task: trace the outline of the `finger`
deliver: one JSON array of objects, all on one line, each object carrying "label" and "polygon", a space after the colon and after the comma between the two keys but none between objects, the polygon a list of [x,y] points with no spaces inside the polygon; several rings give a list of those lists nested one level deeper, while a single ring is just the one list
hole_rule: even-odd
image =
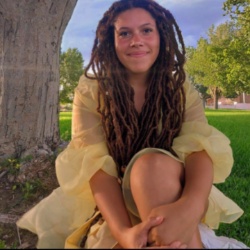
[{"label": "finger", "polygon": [[180,242],[180,241],[176,241],[170,244],[170,248],[174,248],[172,249],[176,248],[181,249],[186,249],[187,247],[187,245]]},{"label": "finger", "polygon": [[146,247],[141,248],[144,249],[177,249],[169,246],[148,246]]},{"label": "finger", "polygon": [[177,241],[175,242],[174,242],[167,246],[157,246],[153,244],[152,245],[148,245],[148,246],[144,248],[155,249],[161,248],[168,249],[186,249],[187,247],[187,245],[185,244],[180,243],[182,242]]},{"label": "finger", "polygon": [[143,222],[144,224],[144,228],[147,232],[148,231],[153,227],[160,225],[164,219],[162,216],[159,216],[155,217],[150,217],[147,221]]},{"label": "finger", "polygon": [[180,241],[176,241],[167,246],[163,246],[155,245],[155,242],[154,242],[150,244],[148,242],[147,248],[159,248],[174,249],[186,249],[187,247],[187,245],[180,242]]},{"label": "finger", "polygon": [[186,244],[182,244],[179,248],[180,249],[187,249],[187,245]]},{"label": "finger", "polygon": [[143,222],[144,224],[143,226],[144,232],[147,236],[147,240],[149,245],[147,246],[153,245],[155,246],[156,245],[154,241],[149,239],[149,231],[154,227],[159,225],[163,222],[164,218],[165,217],[160,216],[156,216],[158,217],[150,217],[147,221]]},{"label": "finger", "polygon": [[146,246],[147,242],[148,235],[149,231],[151,228],[156,226],[162,223],[163,219],[163,217],[159,216],[155,217],[151,217],[147,219],[147,220],[143,222],[138,226],[140,226],[141,234],[140,232],[140,237],[142,237],[142,241],[143,243],[140,247],[140,248],[144,246]]}]

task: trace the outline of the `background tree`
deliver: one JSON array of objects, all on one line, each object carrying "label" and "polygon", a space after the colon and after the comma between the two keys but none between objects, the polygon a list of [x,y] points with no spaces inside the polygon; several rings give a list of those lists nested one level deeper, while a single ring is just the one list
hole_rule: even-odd
[{"label": "background tree", "polygon": [[58,113],[59,101],[59,52],[63,33],[70,19],[77,1],[78,0],[45,0],[41,1],[27,0],[0,0],[0,48],[1,52],[0,57],[0,158],[13,157],[20,157],[38,150],[40,148],[49,151],[55,147],[59,141]]},{"label": "background tree", "polygon": [[[248,35],[250,34],[250,0],[226,0],[223,4],[223,9],[225,10],[226,14],[229,14],[232,20],[234,20],[246,31]],[[247,38],[249,41],[249,36],[248,37],[244,37]]]},{"label": "background tree", "polygon": [[194,50],[192,55],[187,62],[186,67],[188,75],[194,79],[194,82],[198,83],[208,88],[211,95],[213,96],[214,100],[214,106],[217,110],[218,106],[218,99],[220,95],[220,90],[218,86],[217,77],[218,70],[216,62],[213,62],[211,58],[210,51],[210,46],[209,41],[203,38],[200,38],[197,44],[197,48]]},{"label": "background tree", "polygon": [[195,76],[196,74],[196,79],[202,79],[202,73],[198,71],[196,71],[196,69],[194,61],[194,56],[196,49],[193,47],[190,46],[186,48],[186,53],[187,61],[190,63],[185,64],[186,71],[192,75],[188,75],[189,81],[194,85],[195,89],[199,92],[200,98],[201,98],[203,103],[203,107],[205,108],[207,99],[211,98],[211,96],[208,92],[208,87],[204,86],[204,85],[197,82],[196,83]]},{"label": "background tree", "polygon": [[201,84],[195,84],[195,89],[199,92],[200,98],[201,98],[203,103],[203,107],[205,108],[207,99],[210,99],[211,97],[211,96],[208,92],[208,87],[205,86]]},{"label": "background tree", "polygon": [[232,85],[236,85],[237,92],[246,92],[250,93],[250,31],[250,0],[228,0],[224,2],[224,10],[227,12],[225,13],[230,15],[231,19],[234,23],[234,27],[237,32],[233,40],[225,52],[225,55],[228,59],[228,67],[230,71],[227,75],[227,81]]},{"label": "background tree", "polygon": [[77,85],[80,77],[83,73],[83,67],[84,61],[82,55],[77,48],[70,48],[65,52],[61,53],[60,58],[60,103],[71,103],[73,99],[74,89]]},{"label": "background tree", "polygon": [[228,65],[229,58],[226,56],[228,47],[233,40],[235,31],[231,22],[219,25],[216,29],[213,25],[208,32],[208,39],[200,38],[198,42],[197,47],[192,50],[189,50],[189,58],[186,65],[187,71],[191,77],[193,77],[195,82],[201,84],[205,87],[207,87],[214,100],[214,108],[218,110],[218,99],[222,94],[227,95],[231,95],[236,92],[234,90],[235,85],[229,85],[228,82],[227,77],[230,72]]},{"label": "background tree", "polygon": [[250,0],[226,0],[223,8],[227,14],[229,14],[231,18],[231,22],[224,23],[216,28],[213,25],[208,32],[208,39],[201,38],[198,42],[197,48],[189,49],[189,59],[186,66],[189,77],[193,78],[194,82],[198,83],[208,88],[214,99],[214,107],[218,109],[218,100],[220,93],[227,97],[231,98],[235,97],[243,92],[250,92],[250,40]]}]

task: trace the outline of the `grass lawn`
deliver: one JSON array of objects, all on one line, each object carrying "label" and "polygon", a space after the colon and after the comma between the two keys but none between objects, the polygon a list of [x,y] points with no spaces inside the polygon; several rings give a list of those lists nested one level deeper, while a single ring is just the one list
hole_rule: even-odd
[{"label": "grass lawn", "polygon": [[71,120],[72,112],[60,112],[59,121],[60,132],[61,138],[62,140],[69,141],[71,138]]},{"label": "grass lawn", "polygon": [[226,181],[227,182],[216,185],[222,192],[236,202],[244,211],[244,213],[241,218],[232,224],[221,224],[217,234],[229,236],[240,240],[249,246],[250,244],[250,196],[249,198],[250,190],[250,115],[250,111],[242,110],[206,110],[206,114],[209,123],[221,131],[230,139],[234,157],[234,165],[231,174]]},{"label": "grass lawn", "polygon": [[[244,211],[242,217],[232,224],[222,224],[217,232],[217,235],[223,235],[237,239],[243,242],[250,247],[250,196],[249,198],[250,190],[250,117],[250,111],[242,110],[225,110],[227,109],[216,110],[206,109],[205,111],[209,124],[215,127],[226,135],[230,139],[235,161],[231,174],[227,179],[225,183],[215,185],[227,196],[236,202]],[[63,140],[70,140],[71,126],[71,112],[60,112],[60,132]]]}]

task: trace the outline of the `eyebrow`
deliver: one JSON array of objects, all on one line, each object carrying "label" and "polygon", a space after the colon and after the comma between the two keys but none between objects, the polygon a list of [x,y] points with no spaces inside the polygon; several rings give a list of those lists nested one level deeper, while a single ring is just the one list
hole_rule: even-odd
[{"label": "eyebrow", "polygon": [[[140,28],[146,26],[150,25],[153,26],[157,26],[152,23],[146,23],[144,24],[143,24],[139,26]],[[130,29],[130,27],[122,26],[124,27],[121,27],[118,29],[117,30],[115,26],[115,29],[117,31],[124,29]]]}]

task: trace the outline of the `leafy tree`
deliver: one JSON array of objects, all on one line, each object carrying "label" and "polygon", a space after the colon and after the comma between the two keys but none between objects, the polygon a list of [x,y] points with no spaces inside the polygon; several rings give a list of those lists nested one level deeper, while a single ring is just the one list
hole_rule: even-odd
[{"label": "leafy tree", "polygon": [[249,47],[250,41],[250,0],[228,0],[224,2],[224,6],[223,8],[226,12],[226,14],[229,14],[234,24],[235,29],[237,32],[233,40],[225,52],[225,55],[228,59],[228,66],[230,71],[227,75],[228,82],[232,85],[236,83],[237,90],[240,92],[250,92],[250,45]]},{"label": "leafy tree", "polygon": [[[250,32],[250,0],[226,0],[223,5],[223,8],[226,12],[226,14],[229,14],[232,20],[235,20],[246,32],[246,34]],[[249,40],[249,35],[248,38]]]},{"label": "leafy tree", "polygon": [[70,48],[65,52],[61,53],[60,58],[60,102],[64,104],[67,103],[71,103],[73,98],[74,89],[77,85],[80,77],[83,73],[84,72],[83,67],[84,61],[82,55],[77,48]]},{"label": "leafy tree", "polygon": [[[187,72],[192,74],[193,75],[188,75],[189,81],[193,84],[195,88],[199,93],[200,97],[202,100],[204,108],[205,108],[207,98],[211,98],[211,96],[208,92],[208,87],[205,86],[195,81],[201,79],[201,75],[200,77],[198,76],[201,72],[198,71],[194,65],[196,63],[191,63],[195,61],[191,61],[194,60],[194,54],[196,50],[194,47],[187,47],[186,50],[186,55],[188,63],[185,66]],[[196,72],[197,74],[197,75],[194,73]],[[195,76],[194,78],[195,74],[196,76],[196,79]]]},{"label": "leafy tree", "polygon": [[187,63],[187,73],[194,78],[195,82],[199,83],[208,88],[210,93],[213,97],[214,101],[214,108],[217,109],[218,107],[218,100],[221,95],[235,95],[235,88],[237,85],[235,81],[229,81],[231,72],[231,68],[228,66],[229,64],[230,57],[228,53],[230,45],[234,39],[236,32],[234,28],[233,23],[229,22],[220,25],[216,28],[213,26],[209,29],[208,34],[209,39],[200,38],[196,49],[189,50],[190,54]]},{"label": "leafy tree", "polygon": [[220,84],[219,85],[220,89],[224,96],[235,96],[236,91],[241,92],[241,87],[238,80],[233,80],[235,81],[230,80],[230,76],[232,73],[232,67],[233,69],[232,60],[234,55],[231,49],[231,46],[237,36],[238,31],[237,30],[232,22],[228,22],[220,25],[216,28],[213,26],[210,28],[208,33],[210,44],[210,56],[212,61],[215,62],[219,71],[217,75],[217,80]]},{"label": "leafy tree", "polygon": [[212,60],[212,58],[210,52],[210,46],[209,42],[205,39],[204,38],[200,38],[198,42],[196,50],[195,48],[194,48],[191,55],[189,55],[189,59],[187,60],[186,69],[188,73],[189,76],[192,77],[194,82],[202,85],[210,89],[209,90],[209,91],[214,98],[215,102],[215,108],[218,108],[217,101],[220,92],[219,91],[217,79],[217,75],[218,69],[217,65]]},{"label": "leafy tree", "polygon": [[207,99],[211,98],[211,96],[208,92],[208,87],[205,86],[201,84],[197,84],[196,83],[195,88],[199,93],[201,98],[202,99],[204,108],[205,108],[206,102]]},{"label": "leafy tree", "polygon": [[225,0],[223,8],[227,14],[229,14],[232,21],[221,25],[216,28],[213,26],[209,29],[208,34],[209,39],[200,38],[196,49],[192,51],[190,59],[187,64],[187,71],[195,80],[197,82],[209,88],[215,100],[215,108],[217,108],[216,101],[220,93],[227,97],[234,97],[243,92],[250,92],[250,41],[250,0]]}]

